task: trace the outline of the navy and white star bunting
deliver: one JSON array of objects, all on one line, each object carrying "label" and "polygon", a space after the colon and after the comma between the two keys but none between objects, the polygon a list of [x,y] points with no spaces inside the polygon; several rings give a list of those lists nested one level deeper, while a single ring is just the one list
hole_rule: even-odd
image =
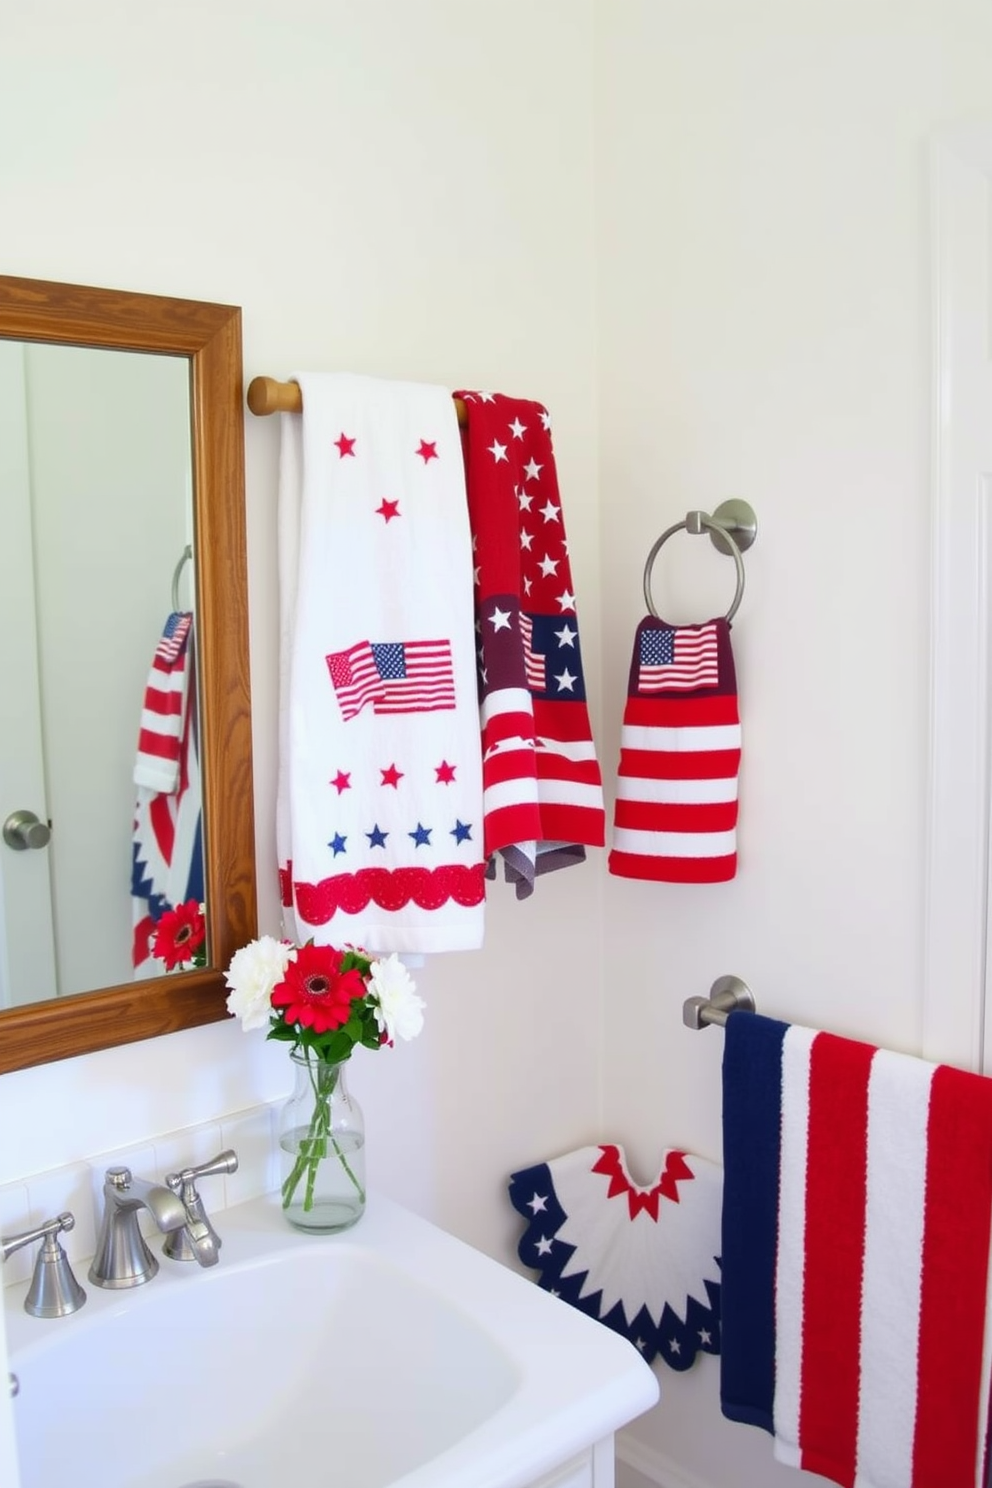
[{"label": "navy and white star bunting", "polygon": [[656,1183],[644,1188],[629,1178],[622,1148],[612,1144],[580,1149],[561,1158],[518,1171],[510,1179],[508,1196],[526,1224],[517,1248],[522,1263],[537,1272],[537,1284],[629,1339],[649,1362],[658,1356],[678,1372],[690,1368],[699,1353],[720,1353],[720,1270],[722,1171],[717,1165],[684,1152],[666,1151]]}]

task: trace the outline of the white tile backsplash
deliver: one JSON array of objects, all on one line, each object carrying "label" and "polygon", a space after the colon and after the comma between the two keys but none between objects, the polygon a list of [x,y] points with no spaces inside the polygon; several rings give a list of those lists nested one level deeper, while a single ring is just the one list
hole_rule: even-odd
[{"label": "white tile backsplash", "polygon": [[230,1206],[256,1198],[277,1188],[280,1180],[275,1134],[276,1106],[262,1106],[226,1117],[222,1123],[222,1147],[234,1149],[240,1159],[236,1173],[225,1176],[226,1204]]},{"label": "white tile backsplash", "polygon": [[[0,1186],[0,1234],[8,1236],[44,1222],[67,1210],[74,1215],[75,1226],[61,1235],[61,1241],[73,1266],[92,1257],[103,1209],[102,1192],[106,1168],[126,1165],[136,1177],[161,1182],[167,1173],[209,1161],[229,1147],[237,1153],[239,1166],[234,1174],[213,1176],[203,1180],[202,1195],[207,1212],[212,1217],[231,1206],[273,1190],[279,1183],[278,1156],[274,1148],[275,1103],[232,1113],[223,1119],[165,1133],[139,1145],[93,1154],[65,1166],[32,1175],[20,1182]],[[14,1253],[3,1266],[2,1281],[6,1287],[29,1281],[38,1249],[32,1244]],[[146,1239],[161,1238],[151,1214],[143,1213],[138,1220]]]}]

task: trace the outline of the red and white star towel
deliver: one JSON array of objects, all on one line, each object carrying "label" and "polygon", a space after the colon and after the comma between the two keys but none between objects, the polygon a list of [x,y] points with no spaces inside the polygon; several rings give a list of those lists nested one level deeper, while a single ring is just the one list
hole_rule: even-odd
[{"label": "red and white star towel", "polygon": [[442,388],[343,374],[302,374],[303,414],[282,416],[279,515],[281,640],[280,745],[277,838],[286,932],[291,938],[410,953],[473,949],[482,944],[484,900],[481,770],[475,671],[471,549],[459,431],[450,392]]},{"label": "red and white star towel", "polygon": [[535,874],[584,859],[586,846],[603,846],[605,830],[601,777],[590,727],[569,558],[547,411],[537,402],[480,392],[461,392],[468,414],[463,434],[468,501],[474,551],[484,783],[484,851],[494,874],[496,853],[503,858],[506,878],[516,884],[518,898],[532,893]]}]

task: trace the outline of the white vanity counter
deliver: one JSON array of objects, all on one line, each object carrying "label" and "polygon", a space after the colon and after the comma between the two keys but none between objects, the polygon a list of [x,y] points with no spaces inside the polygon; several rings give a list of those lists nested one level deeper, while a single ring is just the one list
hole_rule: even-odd
[{"label": "white vanity counter", "polygon": [[303,1488],[578,1488],[613,1488],[612,1433],[657,1402],[656,1376],[627,1341],[498,1263],[395,1204],[373,1194],[361,1224],[339,1236],[308,1237],[291,1230],[271,1196],[228,1208],[215,1219],[223,1241],[219,1264],[208,1269],[165,1259],[153,1281],[126,1291],[99,1290],[76,1268],[88,1298],[80,1312],[53,1322],[29,1317],[21,1308],[27,1285],[5,1288],[9,1361],[20,1385],[14,1408],[24,1488]]}]

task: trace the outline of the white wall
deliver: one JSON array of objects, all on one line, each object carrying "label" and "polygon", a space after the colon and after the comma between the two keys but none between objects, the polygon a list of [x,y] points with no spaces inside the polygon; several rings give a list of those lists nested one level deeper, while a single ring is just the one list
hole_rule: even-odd
[{"label": "white wall", "polygon": [[[640,1033],[622,1041],[606,1016],[604,1129],[627,1144],[646,1174],[665,1144],[720,1157],[720,1033],[683,1030],[680,1003],[728,971],[746,978],[763,1012],[917,1052],[921,1034],[921,972],[928,662],[930,344],[926,136],[938,124],[987,112],[992,12],[967,0],[780,0],[621,0],[598,7],[601,484],[603,494],[604,754],[615,760],[627,656],[640,606],[640,570],[652,537],[691,508],[742,495],[757,509],[759,539],[745,560],[749,583],[733,632],[744,731],[739,875],[731,885],[661,889],[610,880],[604,902],[609,939],[642,974],[623,983],[625,1017]],[[661,1369],[662,1403],[629,1430],[634,1460],[671,1483],[760,1488],[797,1481],[772,1463],[764,1434],[722,1421],[715,1412],[718,1366],[710,1360],[683,1377]],[[681,535],[667,544],[656,568],[655,601],[670,619],[703,619],[730,602],[734,572],[705,542]]]},{"label": "white wall", "polygon": [[[497,7],[442,0],[360,6],[336,0],[206,0],[146,6],[42,0],[4,16],[0,41],[0,134],[19,143],[0,158],[4,272],[238,303],[244,310],[245,376],[330,368],[504,390],[545,400],[553,415],[589,675],[598,676],[596,450],[593,320],[591,0],[505,1]],[[527,904],[501,884],[492,897],[485,952],[440,958],[419,980],[429,1003],[427,1031],[414,1046],[356,1061],[354,1087],[367,1106],[372,1180],[505,1259],[519,1232],[502,1186],[510,1170],[597,1134],[600,878],[592,863],[546,880]],[[289,1087],[285,1053],[231,1023],[0,1078],[0,1181],[264,1100]],[[262,928],[277,930],[274,830],[276,655],[275,494],[278,428],[246,414],[252,674]]]}]

